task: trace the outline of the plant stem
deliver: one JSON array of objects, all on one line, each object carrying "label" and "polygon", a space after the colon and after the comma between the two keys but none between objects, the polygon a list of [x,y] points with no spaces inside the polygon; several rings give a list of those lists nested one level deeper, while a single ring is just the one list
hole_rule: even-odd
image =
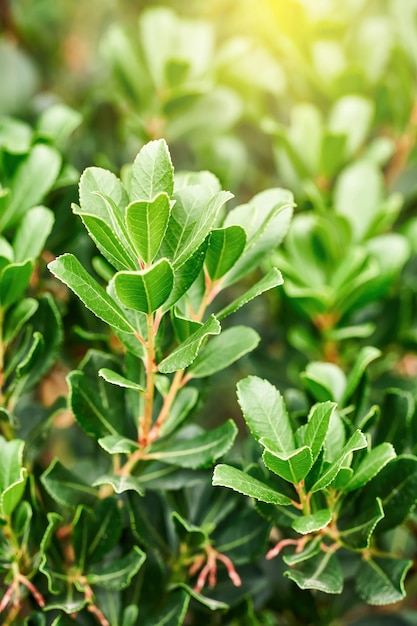
[{"label": "plant stem", "polygon": [[168,393],[165,397],[162,408],[154,425],[149,433],[148,439],[149,443],[155,441],[159,436],[159,432],[163,424],[169,416],[172,405],[179,390],[183,386],[185,370],[178,370],[175,374]]},{"label": "plant stem", "polygon": [[146,388],[144,412],[143,418],[139,420],[139,444],[141,447],[145,447],[149,444],[148,439],[152,424],[153,406],[154,402],[155,380],[155,340],[154,317],[152,313],[147,315],[147,326],[148,334],[146,364]]}]

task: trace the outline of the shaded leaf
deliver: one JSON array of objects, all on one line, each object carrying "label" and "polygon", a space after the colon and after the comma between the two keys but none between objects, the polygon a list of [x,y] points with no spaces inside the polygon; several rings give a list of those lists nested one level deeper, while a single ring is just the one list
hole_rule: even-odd
[{"label": "shaded leaf", "polygon": [[286,571],[285,575],[296,583],[302,589],[314,589],[331,594],[340,594],[343,589],[343,576],[341,568],[336,556],[331,550],[325,552],[321,552],[317,555],[309,559],[297,564],[291,569]]},{"label": "shaded leaf", "polygon": [[355,550],[363,550],[369,547],[372,535],[377,525],[384,517],[384,512],[381,504],[381,500],[377,498],[364,513],[355,516],[353,520],[349,517],[345,520],[341,518],[338,523],[339,535],[344,545],[349,548]]},{"label": "shaded leaf", "polygon": [[123,493],[127,491],[134,491],[141,496],[145,493],[138,478],[133,476],[124,476],[112,474],[105,474],[96,479],[93,484],[93,487],[99,487],[105,485],[110,485],[117,494]]},{"label": "shaded leaf", "polygon": [[281,273],[276,268],[272,268],[268,273],[241,296],[237,298],[224,308],[217,314],[217,318],[220,320],[235,312],[243,306],[266,291],[283,284],[283,279]]},{"label": "shaded leaf", "polygon": [[138,546],[134,546],[131,552],[115,561],[90,568],[86,576],[87,582],[92,585],[96,585],[111,590],[121,590],[127,587],[130,583],[132,579],[140,569],[145,561],[146,555]]},{"label": "shaded leaf", "polygon": [[310,490],[313,493],[327,487],[335,478],[339,472],[346,457],[352,452],[363,448],[367,446],[367,441],[364,435],[357,429],[352,435],[343,448],[330,465],[323,472]]},{"label": "shaded leaf", "polygon": [[46,490],[53,499],[59,504],[64,507],[74,509],[81,504],[91,507],[97,502],[97,490],[85,483],[77,476],[63,465],[56,457],[41,476],[41,481]]},{"label": "shaded leaf", "polygon": [[10,516],[22,497],[24,492],[26,481],[27,471],[23,464],[23,456],[24,442],[17,439],[6,441],[3,436],[0,436],[0,514]]},{"label": "shaded leaf", "polygon": [[0,305],[3,310],[7,308],[19,300],[29,285],[29,282],[34,268],[34,264],[33,260],[27,260],[21,263],[16,263],[10,264],[3,268],[0,274]]},{"label": "shaded leaf", "polygon": [[412,565],[412,561],[400,559],[380,558],[374,557],[362,561],[355,581],[356,591],[363,600],[369,604],[376,605],[383,605],[395,603],[403,599],[405,595],[404,580],[407,572]]}]

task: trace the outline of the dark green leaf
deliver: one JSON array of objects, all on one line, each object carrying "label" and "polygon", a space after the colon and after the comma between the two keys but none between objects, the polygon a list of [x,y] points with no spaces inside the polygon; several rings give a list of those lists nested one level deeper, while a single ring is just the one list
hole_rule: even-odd
[{"label": "dark green leaf", "polygon": [[235,312],[253,299],[265,292],[275,287],[283,284],[283,279],[281,273],[276,268],[272,268],[266,275],[241,296],[237,298],[219,312],[217,316],[219,320],[224,318]]},{"label": "dark green leaf", "polygon": [[162,607],[159,602],[159,610],[143,622],[143,626],[180,626],[183,624],[185,616],[187,612],[190,596],[184,589],[177,589],[169,594],[167,602]]},{"label": "dark green leaf", "polygon": [[355,583],[357,592],[363,600],[369,604],[376,605],[383,605],[397,603],[405,597],[404,580],[407,572],[412,565],[412,561],[396,559],[374,557],[362,561]]},{"label": "dark green leaf", "polygon": [[355,515],[354,519],[347,517],[344,521],[343,516],[338,523],[339,535],[344,545],[349,548],[355,550],[363,550],[369,547],[372,536],[377,525],[384,517],[384,512],[382,508],[380,498],[376,499],[363,514]]},{"label": "dark green leaf", "polygon": [[97,490],[85,483],[77,476],[61,464],[59,460],[55,458],[44,473],[41,476],[41,481],[46,490],[53,499],[59,504],[64,507],[74,509],[81,504],[91,507],[97,502]]},{"label": "dark green leaf", "polygon": [[119,435],[107,435],[109,436],[101,437],[98,441],[99,445],[110,454],[130,454],[136,451],[139,447],[138,443],[130,439],[123,437]]},{"label": "dark green leaf", "polygon": [[141,393],[143,393],[147,390],[140,385],[134,382],[129,380],[124,376],[108,368],[102,368],[98,371],[98,375],[102,378],[107,382],[113,385],[119,386],[123,388],[132,389]]},{"label": "dark green leaf", "polygon": [[323,489],[330,485],[339,472],[346,457],[352,452],[363,448],[367,446],[367,441],[364,435],[357,429],[352,435],[341,451],[332,462],[324,471],[312,487],[310,491],[313,493]]},{"label": "dark green leaf", "polygon": [[34,268],[34,263],[31,259],[24,262],[7,265],[0,273],[0,306],[3,310],[6,309],[20,299],[27,288]]},{"label": "dark green leaf", "polygon": [[123,493],[127,491],[134,491],[141,496],[145,493],[138,478],[133,476],[124,476],[112,474],[105,474],[94,481],[93,487],[99,487],[105,485],[110,485],[114,491],[118,494]]},{"label": "dark green leaf", "polygon": [[266,467],[287,481],[297,485],[305,478],[312,466],[312,458],[311,449],[307,446],[288,452],[283,452],[270,440],[266,438],[262,438],[259,443],[266,448],[262,456]]},{"label": "dark green leaf", "polygon": [[73,523],[73,545],[77,565],[83,573],[90,564],[98,562],[118,544],[122,531],[122,521],[120,509],[116,498],[107,498],[99,501],[92,511],[82,506],[78,507]]},{"label": "dark green leaf", "polygon": [[145,554],[138,546],[134,546],[131,552],[115,561],[90,568],[86,578],[87,582],[92,585],[96,585],[111,590],[121,590],[127,587],[142,566],[146,558]]},{"label": "dark green leaf", "polygon": [[21,329],[35,313],[38,307],[38,301],[33,298],[23,298],[9,311],[5,321],[3,341],[7,344],[13,341],[20,331]]},{"label": "dark green leaf", "polygon": [[301,562],[285,572],[285,575],[292,580],[302,589],[314,589],[331,594],[341,594],[343,587],[343,576],[341,568],[336,556],[331,550],[328,550]]}]

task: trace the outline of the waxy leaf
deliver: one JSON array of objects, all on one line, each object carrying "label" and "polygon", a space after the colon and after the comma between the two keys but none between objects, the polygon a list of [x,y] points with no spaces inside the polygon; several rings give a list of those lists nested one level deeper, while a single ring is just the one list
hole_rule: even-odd
[{"label": "waxy leaf", "polygon": [[306,446],[289,452],[281,452],[274,442],[266,438],[262,438],[259,443],[266,448],[263,454],[263,460],[266,467],[287,481],[297,485],[303,480],[313,465],[312,456],[310,448]]},{"label": "waxy leaf", "polygon": [[313,463],[315,462],[321,450],[326,438],[332,415],[337,405],[331,402],[324,402],[313,406],[309,415],[307,424],[305,428],[303,441],[306,446],[310,447],[312,456]]},{"label": "waxy leaf", "polygon": [[24,442],[17,439],[7,441],[0,435],[0,514],[10,516],[22,497],[25,487],[27,474],[27,470],[23,465],[23,456]]},{"label": "waxy leaf", "polygon": [[300,517],[293,521],[292,528],[297,532],[303,535],[309,534],[320,530],[324,528],[330,523],[332,518],[332,512],[328,509],[322,509],[312,514]]},{"label": "waxy leaf", "polygon": [[106,382],[123,388],[132,389],[141,393],[145,393],[147,390],[140,385],[130,380],[118,373],[108,368],[102,368],[98,371],[98,375],[103,378]]},{"label": "waxy leaf", "polygon": [[136,200],[153,201],[156,196],[162,192],[166,193],[171,198],[174,186],[174,171],[168,147],[164,139],[159,139],[154,141],[148,142],[140,151],[133,164],[130,179],[130,186],[129,193],[131,202]]},{"label": "waxy leaf", "polygon": [[353,476],[343,488],[343,492],[348,492],[363,486],[367,483],[383,469],[396,455],[394,448],[391,443],[385,442],[369,451],[354,472]]},{"label": "waxy leaf", "polygon": [[0,307],[4,310],[19,300],[27,288],[28,287],[34,266],[33,260],[27,260],[21,263],[15,263],[7,265],[0,273]]},{"label": "waxy leaf", "polygon": [[259,441],[262,438],[270,439],[281,451],[286,452],[292,451],[295,447],[292,426],[282,396],[271,383],[255,376],[249,376],[239,382],[237,386],[238,401],[243,413],[246,422],[255,439]]},{"label": "waxy leaf", "polygon": [[150,265],[158,251],[165,234],[171,210],[169,197],[166,193],[162,193],[155,197],[153,201],[137,201],[130,203],[126,210],[126,223],[130,238],[140,259],[141,259],[148,265]]},{"label": "waxy leaf", "polygon": [[210,376],[215,373],[226,368],[243,356],[256,348],[260,340],[258,333],[249,327],[241,326],[236,326],[226,330],[209,341],[199,353],[189,370],[193,378],[199,378]]},{"label": "waxy leaf", "polygon": [[126,588],[145,562],[146,555],[138,546],[134,546],[132,550],[126,555],[112,562],[98,565],[90,568],[86,576],[86,581],[91,585],[96,585],[111,590],[121,590]]},{"label": "waxy leaf", "polygon": [[237,492],[264,502],[276,505],[287,505],[291,504],[291,499],[273,489],[259,480],[244,472],[231,466],[220,464],[215,467],[212,482],[213,486],[222,486],[230,488]]},{"label": "waxy leaf", "polygon": [[412,561],[401,559],[373,557],[362,561],[355,581],[356,591],[363,600],[369,604],[376,605],[381,605],[392,604],[401,600],[405,597],[404,580],[408,570],[412,565]]},{"label": "waxy leaf", "polygon": [[165,463],[176,465],[180,467],[196,469],[211,466],[218,458],[226,453],[230,449],[237,434],[237,428],[233,421],[229,420],[222,425],[198,436],[187,439],[170,440],[164,440],[156,443],[150,447],[147,458],[163,461]]},{"label": "waxy leaf", "polygon": [[88,309],[92,311],[95,315],[111,326],[125,333],[133,333],[133,329],[118,305],[94,279],[90,275],[83,267],[76,257],[71,254],[64,254],[47,265],[50,271],[65,284],[78,296]]},{"label": "waxy leaf", "polygon": [[205,261],[205,265],[208,273],[212,281],[218,280],[231,269],[244,250],[246,242],[246,234],[243,228],[237,225],[233,225],[225,228],[215,229],[211,230],[210,238]]},{"label": "waxy leaf", "polygon": [[330,549],[300,563],[285,572],[285,575],[292,580],[302,589],[314,589],[331,594],[340,594],[343,589],[343,576],[341,568],[336,556]]},{"label": "waxy leaf", "polygon": [[155,311],[162,306],[169,296],[173,287],[174,277],[173,271],[171,265],[167,259],[161,259],[149,268],[135,272],[120,272],[115,275],[113,279],[115,291],[119,299],[123,305],[133,310],[149,314]]},{"label": "waxy leaf", "polygon": [[275,287],[283,284],[283,279],[281,273],[276,268],[272,268],[266,275],[241,296],[237,298],[224,308],[217,314],[218,319],[220,320],[235,312],[253,299],[265,292]]},{"label": "waxy leaf", "polygon": [[62,506],[67,508],[74,509],[81,504],[91,507],[97,502],[97,490],[85,483],[76,475],[61,464],[59,460],[55,458],[47,469],[41,476],[41,481],[46,490],[55,501]]},{"label": "waxy leaf", "polygon": [[344,545],[349,548],[355,550],[363,550],[369,547],[372,536],[377,525],[384,517],[384,512],[379,497],[375,500],[364,513],[354,516],[353,520],[348,516],[345,521],[342,516],[338,523],[338,528],[340,537]]},{"label": "waxy leaf", "polygon": [[102,218],[92,215],[82,214],[81,218],[91,238],[95,243],[97,247],[110,264],[118,270],[135,270],[137,266],[130,254],[128,250],[123,244],[116,233]]},{"label": "waxy leaf", "polygon": [[161,373],[170,373],[188,367],[195,359],[199,351],[203,341],[208,335],[218,335],[221,330],[220,324],[213,314],[207,321],[184,342],[179,346],[167,357],[159,364],[158,368]]},{"label": "waxy leaf", "polygon": [[313,493],[327,487],[335,478],[339,472],[345,459],[352,452],[367,447],[367,441],[365,436],[358,430],[356,430],[347,442],[341,451],[327,469],[321,474],[319,478],[310,490]]},{"label": "waxy leaf", "polygon": [[42,206],[38,206],[29,210],[20,222],[13,241],[14,261],[18,263],[24,262],[28,259],[37,259],[42,251],[48,236],[52,228],[54,221],[54,215],[50,210]]}]

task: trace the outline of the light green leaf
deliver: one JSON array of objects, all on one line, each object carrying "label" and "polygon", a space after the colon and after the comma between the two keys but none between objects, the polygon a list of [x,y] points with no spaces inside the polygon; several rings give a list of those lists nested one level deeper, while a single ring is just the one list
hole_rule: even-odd
[{"label": "light green leaf", "polygon": [[229,420],[222,425],[212,430],[188,439],[170,439],[157,442],[151,446],[147,454],[147,458],[158,460],[181,467],[195,469],[209,467],[221,456],[225,454],[231,447],[237,434],[237,428],[232,420]]},{"label": "light green leaf", "polygon": [[335,478],[340,470],[344,461],[349,454],[354,451],[367,447],[367,442],[366,438],[361,431],[356,430],[349,439],[343,448],[330,465],[320,476],[310,490],[313,493],[327,487]]},{"label": "light green leaf", "polygon": [[343,491],[346,492],[352,491],[366,484],[388,464],[396,455],[395,450],[391,443],[385,442],[370,451],[361,462],[355,471],[352,477],[347,484],[343,487]]},{"label": "light green leaf", "polygon": [[64,254],[47,265],[50,271],[73,291],[82,301],[88,309],[105,322],[123,332],[128,333],[133,333],[133,329],[118,305],[94,279],[90,275],[83,267],[79,261],[72,254]]},{"label": "light green leaf", "polygon": [[151,201],[137,201],[130,203],[126,210],[126,223],[130,238],[140,258],[148,265],[152,262],[158,251],[166,231],[171,210],[169,196],[165,193],[160,193]]},{"label": "light green leaf", "polygon": [[144,494],[144,490],[142,487],[138,478],[133,476],[124,476],[112,474],[106,474],[101,476],[95,480],[92,486],[95,487],[99,487],[105,485],[110,485],[117,494],[123,493],[127,491],[135,491],[138,495],[143,496]]},{"label": "light green leaf", "polygon": [[231,269],[244,250],[246,243],[246,234],[243,228],[237,225],[233,225],[228,227],[219,229],[212,229],[205,261],[206,268],[212,281],[217,280]]},{"label": "light green leaf", "polygon": [[221,330],[220,324],[213,314],[205,323],[184,342],[179,346],[167,357],[160,363],[158,368],[161,373],[170,373],[188,367],[195,359],[200,349],[203,340],[209,335],[218,335]]},{"label": "light green leaf", "polygon": [[173,288],[169,297],[162,307],[162,311],[166,312],[171,309],[176,302],[186,293],[200,273],[203,266],[206,251],[208,244],[208,236],[199,247],[181,266],[174,269],[174,283]]},{"label": "light green leaf", "polygon": [[132,389],[137,391],[141,393],[145,393],[146,389],[140,385],[134,382],[129,380],[125,377],[118,373],[108,368],[102,368],[98,371],[98,375],[104,379],[108,383],[119,386],[123,388]]},{"label": "light green leaf", "polygon": [[171,159],[168,147],[164,139],[161,139],[149,142],[141,149],[132,166],[129,193],[131,202],[138,201],[148,201],[152,202],[156,196],[162,192],[166,193],[170,197],[172,196],[174,184],[173,174],[174,170]]},{"label": "light green leaf", "polygon": [[392,604],[400,601],[405,597],[404,580],[407,573],[412,565],[412,561],[401,559],[379,558],[375,557],[362,561],[361,566],[356,576],[355,584],[357,592],[362,599],[369,604],[376,605],[383,605]]},{"label": "light green leaf", "polygon": [[328,509],[322,509],[310,515],[306,515],[295,519],[292,523],[292,528],[297,532],[303,535],[309,534],[320,530],[324,528],[331,522],[332,516],[332,512]]},{"label": "light green leaf", "polygon": [[241,326],[236,326],[226,330],[208,342],[199,353],[189,370],[194,379],[209,376],[229,366],[243,356],[256,348],[260,340],[258,333],[249,327]]},{"label": "light green leaf", "polygon": [[81,218],[91,238],[94,242],[98,249],[112,266],[118,270],[135,270],[137,266],[132,259],[129,251],[124,245],[114,230],[100,217],[83,213]]},{"label": "light green leaf", "polygon": [[0,273],[0,307],[4,310],[19,300],[27,288],[28,287],[34,266],[33,260],[26,260],[25,262],[19,263],[14,263],[6,266]]},{"label": "light green leaf", "polygon": [[347,383],[345,374],[340,367],[335,364],[326,362],[311,361],[307,366],[305,371],[301,375],[304,384],[307,389],[314,397],[318,402],[333,401],[341,403],[345,392]]},{"label": "light green leaf", "polygon": [[121,590],[126,588],[145,562],[146,555],[138,546],[134,546],[129,553],[115,561],[90,568],[86,576],[86,581],[91,585],[96,585],[111,590]]},{"label": "light green leaf", "polygon": [[60,505],[67,508],[74,509],[81,504],[91,507],[97,502],[97,490],[85,483],[76,475],[61,464],[59,460],[55,458],[44,473],[41,476],[41,482],[50,496]]},{"label": "light green leaf", "polygon": [[285,506],[291,504],[291,499],[241,470],[235,468],[224,464],[220,464],[215,467],[212,482],[213,486],[222,486],[230,488],[237,492],[264,502],[276,505],[281,505]]},{"label": "light green leaf", "polygon": [[378,349],[371,346],[365,346],[360,350],[355,362],[348,375],[346,387],[343,394],[342,404],[346,404],[358,386],[365,372],[367,367],[370,363],[381,355],[381,351]]},{"label": "light green leaf", "polygon": [[10,516],[22,497],[25,487],[27,475],[27,471],[23,464],[23,456],[24,442],[18,439],[7,441],[0,435],[0,514]]},{"label": "light green leaf", "polygon": [[37,206],[28,211],[21,221],[16,232],[13,243],[14,257],[15,262],[20,263],[30,259],[37,259],[44,247],[47,238],[51,231],[54,221],[54,215],[50,210],[42,206]]},{"label": "light green leaf", "polygon": [[72,133],[82,122],[82,115],[77,111],[61,103],[57,103],[47,108],[40,116],[37,121],[36,127],[36,131],[39,136],[53,141],[57,146],[62,147]]},{"label": "light green leaf", "polygon": [[134,452],[139,448],[138,443],[128,438],[117,435],[108,435],[99,439],[98,438],[98,443],[104,450],[110,454],[130,454]]},{"label": "light green leaf", "polygon": [[184,317],[177,309],[171,311],[171,319],[173,327],[177,340],[181,343],[187,339],[191,335],[199,329],[204,323]]},{"label": "light green leaf", "polygon": [[345,520],[342,516],[338,523],[339,536],[343,544],[348,548],[354,550],[363,550],[369,547],[373,533],[377,525],[384,517],[384,512],[379,498],[376,498],[374,502],[371,502],[369,507],[365,512],[355,515],[353,519],[348,516]]},{"label": "light green leaf", "polygon": [[302,589],[315,589],[330,594],[340,594],[343,589],[343,576],[341,568],[336,556],[331,550],[322,552],[315,556],[296,565],[291,569],[286,571],[285,575],[292,580]]},{"label": "light green leaf", "polygon": [[311,449],[313,463],[315,462],[321,450],[327,435],[332,415],[337,405],[331,402],[324,402],[313,406],[310,412],[305,430],[303,443]]},{"label": "light green leaf", "polygon": [[281,273],[276,268],[272,268],[268,273],[241,296],[237,298],[224,308],[217,314],[218,319],[220,320],[230,315],[252,300],[266,291],[283,284],[283,279]]},{"label": "light green leaf", "polygon": [[286,554],[282,557],[284,562],[291,567],[295,565],[311,558],[315,556],[320,553],[321,549],[322,537],[319,535],[307,543],[306,547],[302,551],[291,554]]},{"label": "light green leaf", "polygon": [[174,432],[183,422],[189,415],[192,410],[196,405],[199,397],[199,393],[195,388],[187,386],[179,390],[170,411],[169,417],[162,425],[160,432],[160,436],[166,436]]},{"label": "light green leaf", "polygon": [[161,259],[153,265],[145,270],[133,272],[118,272],[112,280],[117,296],[123,305],[131,309],[149,314],[161,307],[168,298],[171,292],[174,281],[174,277],[173,270],[170,263],[167,259]]},{"label": "light green leaf", "polygon": [[283,452],[276,446],[272,440],[263,437],[258,442],[266,448],[263,454],[263,460],[267,468],[294,485],[298,485],[305,477],[311,468],[313,463],[312,458],[311,449],[307,446],[288,452]]},{"label": "light green leaf", "polygon": [[50,190],[58,175],[61,165],[61,156],[55,148],[44,144],[36,144],[31,150],[28,156],[22,161],[17,170],[11,185],[11,198],[10,202],[0,214],[0,231],[2,231],[18,222],[23,215],[31,208],[39,204]]},{"label": "light green leaf", "polygon": [[292,451],[295,447],[292,426],[282,396],[271,383],[255,376],[249,376],[239,382],[237,386],[238,401],[243,413],[246,422],[256,440],[267,438],[274,442],[281,451],[286,452]]}]

